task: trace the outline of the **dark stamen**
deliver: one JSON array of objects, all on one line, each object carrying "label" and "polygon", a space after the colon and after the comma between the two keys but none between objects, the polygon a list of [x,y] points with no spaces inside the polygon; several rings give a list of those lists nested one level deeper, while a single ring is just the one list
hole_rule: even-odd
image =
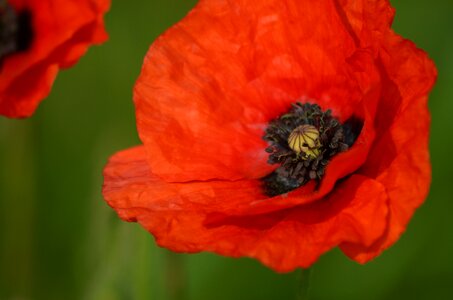
[{"label": "dark stamen", "polygon": [[25,51],[30,47],[33,38],[32,23],[32,17],[30,11],[24,10],[16,13],[12,7],[8,4],[6,0],[0,0],[0,64],[5,57],[14,53]]},{"label": "dark stamen", "polygon": [[286,193],[303,185],[312,180],[320,181],[331,158],[338,153],[346,151],[351,147],[362,129],[362,122],[357,118],[351,118],[342,125],[336,118],[332,116],[330,110],[323,112],[318,105],[308,103],[304,104],[297,103],[292,106],[289,112],[271,122],[265,132],[264,139],[270,143],[266,150],[269,155],[268,164],[281,164],[275,171],[262,179],[265,193],[270,196],[274,196]]}]

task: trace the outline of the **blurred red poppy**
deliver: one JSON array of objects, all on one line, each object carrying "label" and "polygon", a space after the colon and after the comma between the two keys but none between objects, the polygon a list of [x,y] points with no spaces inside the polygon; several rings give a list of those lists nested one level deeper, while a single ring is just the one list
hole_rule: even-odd
[{"label": "blurred red poppy", "polygon": [[0,0],[0,115],[14,118],[27,117],[33,114],[41,100],[48,95],[54,80],[60,68],[67,68],[75,64],[86,51],[91,44],[99,44],[105,41],[107,36],[104,30],[103,17],[110,4],[110,0]]},{"label": "blurred red poppy", "polygon": [[357,262],[364,263],[377,256],[399,238],[415,210],[426,198],[430,182],[430,167],[428,149],[429,114],[426,101],[436,77],[436,69],[425,53],[389,29],[395,12],[387,1],[334,0],[276,0],[254,1],[202,0],[185,18],[162,35],[150,48],[134,91],[138,131],[144,145],[114,154],[105,169],[103,195],[123,220],[138,222],[154,235],[159,245],[178,252],[212,251],[225,256],[255,258],[276,271],[283,272],[312,265],[321,254],[336,246]]}]

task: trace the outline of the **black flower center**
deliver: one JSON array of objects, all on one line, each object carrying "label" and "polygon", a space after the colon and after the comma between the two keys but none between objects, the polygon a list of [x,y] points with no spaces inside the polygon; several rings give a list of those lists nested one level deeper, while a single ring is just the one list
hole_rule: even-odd
[{"label": "black flower center", "polygon": [[17,13],[7,2],[6,0],[0,0],[0,64],[6,56],[15,53],[25,51],[30,47],[33,36],[31,17],[31,13],[26,10],[21,11]]},{"label": "black flower center", "polygon": [[286,193],[303,185],[312,180],[320,181],[324,175],[325,169],[332,157],[341,152],[347,151],[353,144],[357,138],[362,128],[362,122],[356,118],[351,118],[343,124],[333,117],[330,110],[324,111],[316,104],[304,103],[295,103],[287,113],[269,123],[263,138],[270,143],[266,150],[269,154],[268,164],[281,164],[275,171],[262,179],[265,193],[270,196],[274,196]]}]

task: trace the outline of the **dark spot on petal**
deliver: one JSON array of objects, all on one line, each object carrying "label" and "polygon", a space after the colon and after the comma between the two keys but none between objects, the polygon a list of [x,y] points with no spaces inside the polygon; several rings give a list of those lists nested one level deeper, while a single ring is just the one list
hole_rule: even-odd
[{"label": "dark spot on petal", "polygon": [[345,137],[344,142],[345,142],[347,146],[351,147],[354,143],[360,134],[362,130],[363,126],[363,121],[355,116],[351,116],[343,125],[344,135]]}]

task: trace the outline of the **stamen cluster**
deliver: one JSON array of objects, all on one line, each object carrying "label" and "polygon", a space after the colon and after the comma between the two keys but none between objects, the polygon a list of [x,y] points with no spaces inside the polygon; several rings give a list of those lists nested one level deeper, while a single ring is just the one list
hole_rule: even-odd
[{"label": "stamen cluster", "polygon": [[[311,180],[320,180],[324,174],[326,166],[331,158],[335,155],[340,152],[346,151],[349,147],[345,140],[345,134],[343,126],[336,118],[332,116],[330,110],[324,111],[316,104],[304,103],[306,104],[296,103],[292,107],[289,112],[276,119],[272,120],[266,130],[263,138],[271,144],[265,149],[269,154],[268,164],[281,164],[275,171],[263,179],[265,192],[270,196],[274,196],[288,192],[305,184]],[[290,142],[294,139],[291,139],[301,128],[310,128],[312,132],[316,129],[320,136],[316,136],[317,139],[311,146],[309,142],[305,147],[300,147],[303,151],[298,148],[291,147]]]}]

